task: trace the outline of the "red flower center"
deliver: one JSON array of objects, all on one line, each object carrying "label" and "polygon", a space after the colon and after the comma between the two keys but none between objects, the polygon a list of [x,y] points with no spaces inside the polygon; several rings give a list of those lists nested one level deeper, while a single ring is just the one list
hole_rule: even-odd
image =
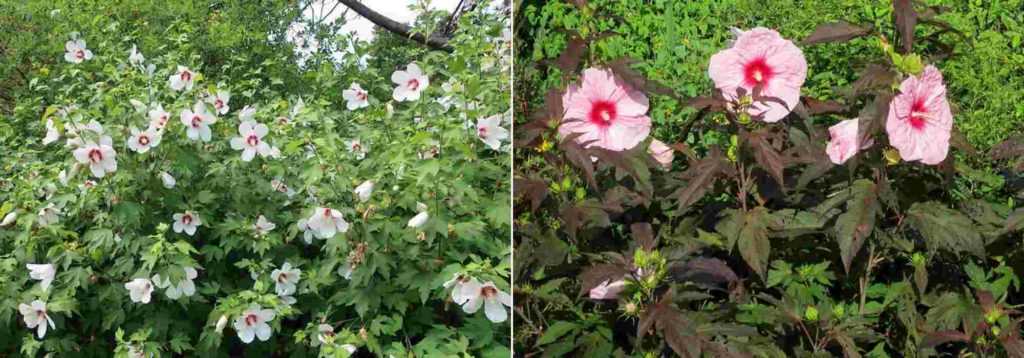
[{"label": "red flower center", "polygon": [[180,75],[180,79],[183,81],[190,81],[192,76],[190,72],[188,71],[182,71]]},{"label": "red flower center", "polygon": [[99,149],[91,149],[88,154],[90,161],[94,163],[98,163],[103,160],[103,155]]},{"label": "red flower center", "polygon": [[911,108],[911,113],[909,119],[910,124],[914,129],[921,130],[924,128],[927,122],[927,111],[925,107],[923,99],[919,99],[914,102]]},{"label": "red flower center", "polygon": [[256,324],[258,320],[258,317],[254,314],[250,314],[245,317],[245,323],[247,326],[251,326]]},{"label": "red flower center", "polygon": [[478,136],[482,138],[484,138],[486,137],[488,132],[486,127],[479,127],[478,130]]},{"label": "red flower center", "polygon": [[770,66],[766,62],[764,58],[762,57],[749,62],[744,66],[744,81],[746,85],[752,87],[758,85],[764,85],[774,76],[774,72]]},{"label": "red flower center", "polygon": [[149,144],[150,143],[150,139],[147,136],[143,135],[138,138],[138,143],[141,145],[145,146]]},{"label": "red flower center", "polygon": [[278,276],[278,280],[276,280],[280,283],[283,283],[287,281],[288,274],[283,272]]},{"label": "red flower center", "polygon": [[246,141],[248,145],[254,147],[258,145],[260,141],[260,139],[254,134],[252,134],[248,136]]},{"label": "red flower center", "polygon": [[191,124],[193,128],[198,128],[202,122],[202,118],[199,116],[197,115],[192,118]]},{"label": "red flower center", "polygon": [[84,50],[80,49],[75,52],[75,57],[79,59],[84,59],[85,55]]},{"label": "red flower center", "polygon": [[219,109],[223,107],[223,101],[219,99],[216,99],[214,105],[215,107]]},{"label": "red flower center", "polygon": [[357,143],[355,143],[351,145],[352,152],[353,151],[360,151],[361,149],[361,145]]},{"label": "red flower center", "polygon": [[414,91],[417,90],[420,84],[418,80],[416,79],[411,79],[407,82],[407,86],[409,89]]},{"label": "red flower center", "polygon": [[182,223],[186,225],[189,225],[192,221],[193,220],[191,216],[187,214],[182,217]]},{"label": "red flower center", "polygon": [[589,116],[589,122],[603,126],[610,125],[612,121],[616,118],[617,110],[615,103],[610,101],[602,100],[601,101],[593,102]]},{"label": "red flower center", "polygon": [[331,209],[327,208],[325,208],[324,210],[323,208],[323,213],[324,217],[330,217],[331,215]]},{"label": "red flower center", "polygon": [[362,91],[358,92],[357,93],[356,97],[361,101],[365,101],[367,98],[367,93],[365,92],[360,92]]},{"label": "red flower center", "polygon": [[484,298],[491,298],[496,296],[497,292],[496,288],[489,286],[483,286],[480,293]]}]

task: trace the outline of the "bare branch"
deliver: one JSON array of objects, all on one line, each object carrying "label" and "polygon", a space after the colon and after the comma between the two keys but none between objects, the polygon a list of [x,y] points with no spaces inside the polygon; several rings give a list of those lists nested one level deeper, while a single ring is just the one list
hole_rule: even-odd
[{"label": "bare branch", "polygon": [[367,7],[357,0],[338,0],[343,4],[363,17],[375,24],[391,32],[425,45],[433,49],[450,52],[454,50],[448,44],[446,38],[433,35],[425,36],[423,34],[413,33],[411,27],[407,25],[391,19]]}]

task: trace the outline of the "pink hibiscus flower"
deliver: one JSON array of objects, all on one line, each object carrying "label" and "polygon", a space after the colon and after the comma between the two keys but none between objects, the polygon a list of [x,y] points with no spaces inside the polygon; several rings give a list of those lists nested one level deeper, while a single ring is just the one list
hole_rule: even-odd
[{"label": "pink hibiscus flower", "polygon": [[645,139],[649,134],[652,120],[646,115],[649,105],[648,98],[642,93],[633,89],[607,69],[587,68],[583,73],[581,85],[571,84],[562,99],[566,111],[559,128],[560,135],[564,137],[576,133],[582,133],[576,140],[588,146],[594,146],[614,151],[626,150],[634,147]]},{"label": "pink hibiscus flower", "polygon": [[898,150],[902,159],[909,161],[920,161],[925,164],[934,165],[943,161],[947,155],[953,122],[953,118],[948,101],[942,75],[936,67],[930,65],[918,76],[911,76],[904,80],[900,87],[900,93],[894,97],[890,104],[886,127],[890,144]]},{"label": "pink hibiscus flower", "polygon": [[711,78],[726,99],[735,102],[739,100],[741,88],[743,95],[750,96],[754,88],[760,86],[760,96],[774,98],[778,100],[759,100],[751,104],[746,112],[751,116],[770,123],[777,122],[789,114],[799,101],[801,87],[806,78],[807,64],[801,50],[790,41],[783,38],[774,30],[763,28],[756,28],[746,31],[740,31],[732,47],[721,51],[711,57],[708,73]]}]

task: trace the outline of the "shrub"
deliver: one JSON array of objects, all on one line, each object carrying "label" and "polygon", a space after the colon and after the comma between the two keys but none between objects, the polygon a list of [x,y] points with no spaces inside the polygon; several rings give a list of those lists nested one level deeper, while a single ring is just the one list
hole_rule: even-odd
[{"label": "shrub", "polygon": [[[332,34],[339,24],[300,25],[298,5],[246,2],[109,4],[102,2],[3,4],[5,25],[28,30],[1,40],[14,55],[3,67],[26,78],[12,86],[13,106],[4,108],[0,139],[5,161],[0,167],[0,307],[0,355],[111,356],[236,356],[348,356],[357,350],[380,356],[508,355],[506,314],[510,289],[508,143],[509,63],[509,39],[502,37],[503,12],[481,9],[461,15],[448,52],[420,50],[411,42],[387,46],[392,59],[409,56],[399,67],[378,68],[367,65],[378,45]],[[429,33],[437,22],[423,20],[414,30]]]},{"label": "shrub", "polygon": [[[516,259],[517,349],[549,355],[718,356],[912,356],[948,353],[1001,356],[1024,355],[1024,342],[1020,339],[1018,243],[1024,210],[1015,207],[1014,185],[999,185],[985,193],[955,192],[954,181],[973,175],[969,162],[1004,171],[1008,182],[1020,180],[1020,133],[1002,133],[1012,138],[981,153],[959,131],[961,109],[972,111],[951,88],[959,86],[942,71],[963,44],[940,14],[944,8],[898,0],[886,11],[892,22],[859,23],[825,20],[794,42],[784,20],[776,30],[753,26],[732,30],[701,12],[714,7],[706,3],[579,1],[523,8],[534,42],[521,43],[520,56],[541,62],[519,70],[523,92],[544,93],[543,101],[522,101],[516,135]],[[712,32],[721,46],[686,51],[696,40],[679,35],[687,31]],[[838,78],[813,70],[846,62],[847,55],[863,62]],[[822,47],[833,51],[828,63],[820,64]],[[846,46],[864,49],[849,54]]]}]

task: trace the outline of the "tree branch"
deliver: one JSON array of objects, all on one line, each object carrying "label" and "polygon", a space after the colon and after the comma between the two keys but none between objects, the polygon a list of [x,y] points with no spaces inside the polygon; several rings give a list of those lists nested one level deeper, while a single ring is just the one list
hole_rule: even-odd
[{"label": "tree branch", "polygon": [[432,35],[428,37],[421,34],[413,34],[410,26],[393,20],[367,7],[357,0],[339,0],[339,2],[345,5],[349,8],[376,25],[401,36],[427,46],[433,49],[451,52],[454,50],[447,44],[447,39]]}]

